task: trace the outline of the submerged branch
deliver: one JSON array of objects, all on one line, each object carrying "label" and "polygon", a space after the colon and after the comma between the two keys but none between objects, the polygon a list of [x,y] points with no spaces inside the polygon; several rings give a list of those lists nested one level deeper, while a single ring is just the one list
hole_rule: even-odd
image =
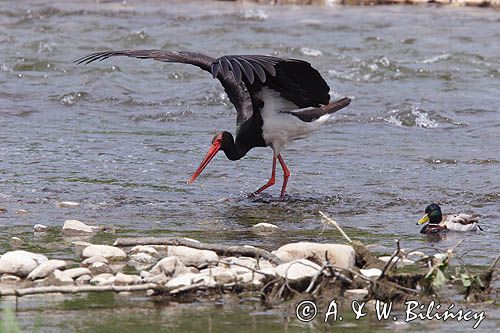
[{"label": "submerged branch", "polygon": [[125,292],[144,291],[149,289],[158,290],[162,288],[158,285],[153,283],[149,283],[147,284],[124,286],[109,285],[105,286],[55,286],[33,287],[28,288],[16,289],[0,290],[0,296],[21,296],[37,294],[54,293],[73,293],[96,292],[104,292],[108,291],[117,292]]}]

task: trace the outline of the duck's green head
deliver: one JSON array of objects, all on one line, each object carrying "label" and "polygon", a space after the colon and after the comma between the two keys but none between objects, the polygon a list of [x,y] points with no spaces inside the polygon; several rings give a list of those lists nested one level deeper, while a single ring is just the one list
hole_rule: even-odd
[{"label": "duck's green head", "polygon": [[433,204],[428,205],[425,210],[425,215],[417,222],[417,226],[419,224],[423,224],[428,222],[431,224],[439,224],[442,220],[442,213],[440,208],[438,204],[433,203]]}]

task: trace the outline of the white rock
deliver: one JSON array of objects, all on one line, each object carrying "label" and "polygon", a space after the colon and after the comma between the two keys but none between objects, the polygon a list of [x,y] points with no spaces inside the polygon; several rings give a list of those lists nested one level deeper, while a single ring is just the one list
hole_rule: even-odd
[{"label": "white rock", "polygon": [[361,300],[366,296],[368,295],[368,290],[366,289],[347,289],[349,290],[345,290],[344,295],[346,298],[354,300]]},{"label": "white rock", "polygon": [[76,278],[75,282],[77,285],[88,284],[89,284],[92,278],[90,275],[82,275],[77,278]]},{"label": "white rock", "polygon": [[104,273],[96,276],[90,280],[90,284],[93,285],[101,286],[106,285],[110,285],[114,282],[115,276],[112,274],[108,273]]},{"label": "white rock", "polygon": [[47,277],[45,282],[47,285],[60,286],[66,285],[70,285],[74,283],[73,279],[69,276],[63,271],[56,269]]},{"label": "white rock", "polygon": [[23,209],[19,209],[14,213],[19,214],[24,214],[22,215],[27,214],[29,213],[27,210]]},{"label": "white rock", "polygon": [[261,233],[268,233],[274,232],[279,230],[278,226],[268,223],[259,223],[255,225],[252,228],[253,231]]},{"label": "white rock", "polygon": [[280,265],[276,267],[276,271],[277,275],[283,278],[287,278],[289,280],[296,281],[301,280],[307,278],[311,278],[316,275],[321,268],[320,266],[313,262],[305,259],[299,259],[291,262],[285,263]]},{"label": "white rock", "polygon": [[124,251],[117,247],[106,245],[92,245],[85,248],[82,253],[82,257],[89,258],[95,256],[101,256],[111,261],[117,261],[126,259],[126,254]]},{"label": "white rock", "polygon": [[159,255],[158,251],[155,248],[151,246],[138,245],[131,248],[129,252],[129,255],[143,253],[147,254],[153,257],[158,257]]},{"label": "white rock", "polygon": [[167,256],[175,256],[186,266],[198,266],[212,262],[217,262],[219,258],[217,254],[213,251],[205,250],[200,250],[187,247],[183,246],[169,246],[167,252]]},{"label": "white rock", "polygon": [[101,262],[94,262],[96,263],[92,263],[88,268],[92,274],[94,276],[105,273],[113,273],[113,271],[109,265],[105,263]]},{"label": "white rock", "polygon": [[67,275],[73,279],[76,279],[84,275],[91,275],[91,271],[87,268],[81,267],[76,267],[78,268],[74,268],[65,270],[64,271],[66,274]]},{"label": "white rock", "polygon": [[21,239],[17,237],[11,237],[10,242],[11,247],[16,248],[17,248],[24,244],[24,241]]},{"label": "white rock", "polygon": [[94,256],[89,258],[88,258],[83,261],[82,260],[81,266],[86,267],[84,266],[89,266],[92,264],[96,262],[100,262],[108,264],[109,263],[107,259],[101,256]]},{"label": "white rock", "polygon": [[323,263],[325,260],[325,253],[328,253],[328,260],[330,264],[347,269],[352,269],[355,264],[355,251],[353,247],[349,245],[339,244],[325,244],[306,242],[301,242],[297,243],[291,243],[283,246],[273,252],[277,257],[286,262],[299,259],[307,259],[319,263]]},{"label": "white rock", "polygon": [[[392,262],[396,262],[397,259],[396,267],[400,267],[408,265],[411,265],[415,263],[414,261],[403,258],[402,260],[400,257],[398,261],[398,257],[394,257],[392,260]],[[389,261],[391,258],[391,256],[382,256],[377,259],[379,259],[385,262],[389,262]]]},{"label": "white rock", "polygon": [[0,274],[4,273],[9,274],[15,275],[21,277],[25,277],[32,271],[40,264],[48,260],[45,256],[21,250],[6,252],[0,259]]},{"label": "white rock", "polygon": [[172,289],[184,286],[189,286],[195,284],[200,283],[206,286],[212,287],[216,285],[214,279],[209,276],[202,274],[190,273],[186,273],[173,278],[165,284],[166,288]]},{"label": "white rock", "polygon": [[409,253],[408,253],[406,257],[409,260],[415,261],[426,258],[429,256],[420,251],[414,251]]},{"label": "white rock", "polygon": [[0,278],[0,282],[5,283],[15,283],[20,281],[21,279],[20,277],[13,275],[7,274],[3,274]]},{"label": "white rock", "polygon": [[46,232],[48,229],[48,227],[42,224],[36,224],[33,226],[34,232]]},{"label": "white rock", "polygon": [[84,249],[89,246],[93,245],[93,244],[88,242],[82,241],[75,241],[71,244],[73,244],[75,255],[80,256],[81,256]]},{"label": "white rock", "polygon": [[129,265],[141,268],[143,269],[148,267],[154,264],[158,261],[157,257],[152,256],[149,254],[141,252],[142,253],[137,253],[129,255]]},{"label": "white rock", "polygon": [[65,236],[89,235],[93,234],[94,232],[92,228],[84,223],[80,221],[76,220],[66,220],[63,226],[62,231]]},{"label": "white rock", "polygon": [[151,275],[143,279],[148,283],[155,283],[161,285],[163,285],[170,279],[163,273],[156,275]]},{"label": "white rock", "polygon": [[360,269],[361,274],[365,276],[370,278],[375,277],[377,277],[381,275],[383,271],[377,268],[371,268],[369,269]]},{"label": "white rock", "polygon": [[61,208],[74,208],[79,206],[79,203],[70,201],[64,201],[60,202],[56,202],[56,207]]},{"label": "white rock", "polygon": [[114,284],[117,285],[129,285],[140,284],[141,282],[141,277],[136,275],[131,275],[120,273],[118,273],[115,278],[114,280]]},{"label": "white rock", "polygon": [[54,270],[63,268],[66,266],[66,262],[62,260],[48,260],[37,267],[26,277],[31,280],[40,279],[44,278],[51,274]]},{"label": "white rock", "polygon": [[209,268],[201,270],[200,271],[201,274],[207,275],[211,277],[219,284],[235,283],[242,280],[242,278],[239,278],[237,274],[232,270],[230,268],[220,267],[216,267],[212,268]]},{"label": "white rock", "polygon": [[167,276],[175,276],[189,272],[185,265],[175,256],[170,256],[172,257],[167,257],[162,259],[153,267],[149,273],[154,276],[155,275],[164,274]]}]

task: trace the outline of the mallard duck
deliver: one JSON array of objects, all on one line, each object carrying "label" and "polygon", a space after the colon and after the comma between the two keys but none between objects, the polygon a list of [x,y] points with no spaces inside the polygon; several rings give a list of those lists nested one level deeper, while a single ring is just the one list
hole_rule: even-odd
[{"label": "mallard duck", "polygon": [[419,232],[424,234],[431,233],[436,233],[448,230],[457,231],[482,231],[482,229],[479,225],[479,216],[460,213],[461,214],[452,214],[443,216],[439,205],[434,203],[427,206],[425,210],[425,214],[417,223],[417,225],[427,223]]}]

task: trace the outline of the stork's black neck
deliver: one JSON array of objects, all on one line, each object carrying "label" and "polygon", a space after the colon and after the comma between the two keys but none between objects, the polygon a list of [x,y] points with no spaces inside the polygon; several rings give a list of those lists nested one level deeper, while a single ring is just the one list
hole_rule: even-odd
[{"label": "stork's black neck", "polygon": [[227,132],[222,132],[222,137],[221,150],[223,150],[226,156],[230,160],[238,160],[242,158],[251,149],[246,146],[242,144],[236,139],[236,143],[231,133]]}]

